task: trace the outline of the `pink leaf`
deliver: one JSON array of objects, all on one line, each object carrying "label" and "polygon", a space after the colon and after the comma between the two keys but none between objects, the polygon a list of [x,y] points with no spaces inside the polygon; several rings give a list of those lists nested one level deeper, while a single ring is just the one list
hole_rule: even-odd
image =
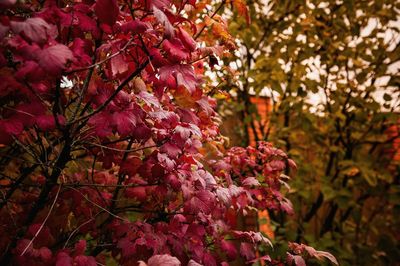
[{"label": "pink leaf", "polygon": [[181,264],[179,260],[177,258],[167,254],[163,254],[165,255],[155,255],[150,258],[147,263],[148,266],[180,266]]},{"label": "pink leaf", "polygon": [[295,266],[306,266],[306,264],[304,260],[301,256],[297,255],[293,255],[289,253],[287,253],[287,263],[289,266],[293,265],[293,262]]},{"label": "pink leaf", "polygon": [[41,67],[46,70],[51,74],[60,74],[61,70],[64,69],[66,62],[73,59],[73,55],[70,49],[66,46],[62,44],[58,44],[42,49],[41,49],[36,52],[36,57]]},{"label": "pink leaf", "polygon": [[153,9],[154,15],[159,23],[163,25],[165,30],[165,33],[166,37],[170,38],[174,36],[174,29],[168,18],[163,11],[154,6],[153,5]]},{"label": "pink leaf", "polygon": [[220,202],[224,204],[225,206],[229,206],[231,203],[232,198],[228,188],[218,187],[216,191],[217,196]]},{"label": "pink leaf", "polygon": [[[10,22],[11,28],[14,32],[18,34],[22,33],[30,40],[37,43],[42,44],[46,42],[48,38],[48,33],[50,33],[51,28],[49,24],[41,18],[29,18],[24,21],[20,22],[21,21],[12,21]],[[51,36],[54,37],[56,36]]]},{"label": "pink leaf", "polygon": [[153,5],[160,9],[166,8],[170,3],[172,1],[168,0],[153,0],[151,1]]},{"label": "pink leaf", "polygon": [[321,257],[324,257],[331,261],[333,264],[338,265],[339,265],[339,264],[337,260],[331,253],[323,251],[318,251],[316,257],[317,259],[321,259]]},{"label": "pink leaf", "polygon": [[262,243],[267,244],[272,247],[273,246],[271,241],[267,238],[260,232],[252,232],[253,238],[254,241],[257,242],[264,242]]},{"label": "pink leaf", "polygon": [[188,265],[186,266],[204,266],[191,259],[188,263]]},{"label": "pink leaf", "polygon": [[296,164],[292,159],[288,159],[288,164],[290,168],[296,170],[297,169],[297,165]]},{"label": "pink leaf", "polygon": [[242,181],[242,185],[245,186],[249,187],[254,186],[259,186],[260,184],[258,180],[254,177],[247,177],[246,179]]},{"label": "pink leaf", "polygon": [[319,260],[323,260],[321,259],[326,258],[336,265],[338,265],[338,263],[336,259],[331,253],[323,251],[318,251],[316,250],[312,247],[302,244],[303,245],[305,250],[309,253],[309,255],[318,259]]},{"label": "pink leaf", "polygon": [[244,242],[240,244],[240,254],[245,257],[247,261],[251,260],[255,258],[254,248],[252,244]]}]

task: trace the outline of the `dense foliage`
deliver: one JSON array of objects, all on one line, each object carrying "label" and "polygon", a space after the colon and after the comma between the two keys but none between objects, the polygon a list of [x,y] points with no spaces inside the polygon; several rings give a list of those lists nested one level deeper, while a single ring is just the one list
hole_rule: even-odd
[{"label": "dense foliage", "polygon": [[[326,1],[250,1],[249,6],[251,23],[248,28],[242,15],[234,14],[230,26],[230,32],[239,39],[235,60],[230,69],[226,67],[220,70],[221,86],[231,94],[233,100],[222,106],[219,112],[229,120],[232,115],[241,117],[242,123],[235,122],[242,142],[248,143],[250,136],[275,143],[300,165],[297,177],[292,183],[292,198],[297,216],[294,221],[275,216],[277,239],[283,236],[296,241],[304,241],[316,247],[333,251],[342,265],[395,265],[400,260],[399,211],[400,182],[399,175],[399,161],[393,161],[394,141],[399,138],[399,65],[400,60],[399,1]],[[271,110],[267,113],[256,107],[251,98],[257,94]],[[235,73],[231,79],[226,78],[231,71]],[[263,96],[269,96],[269,103]]]},{"label": "dense foliage", "polygon": [[[296,166],[283,152],[262,141],[257,147],[224,149],[224,139],[219,134],[215,100],[207,95],[214,89],[202,81],[203,62],[213,67],[217,57],[234,47],[233,38],[226,32],[226,23],[215,13],[209,14],[204,2],[163,0],[143,1],[90,0],[80,1],[54,0],[40,1],[1,0],[0,23],[0,144],[1,158],[0,241],[1,265],[139,265],[224,265],[241,255],[248,263],[262,260],[274,265],[286,259],[288,264],[305,265],[302,257],[335,260],[329,253],[316,250],[303,244],[290,243],[287,253],[283,257],[256,256],[257,246],[270,246],[270,241],[260,233],[242,231],[235,229],[235,215],[254,209],[267,209],[273,212],[292,212],[291,205],[280,191],[284,168]],[[206,30],[213,46],[195,40]],[[246,9],[243,3],[235,1],[234,6],[243,14]],[[195,24],[200,16],[206,23]]]}]

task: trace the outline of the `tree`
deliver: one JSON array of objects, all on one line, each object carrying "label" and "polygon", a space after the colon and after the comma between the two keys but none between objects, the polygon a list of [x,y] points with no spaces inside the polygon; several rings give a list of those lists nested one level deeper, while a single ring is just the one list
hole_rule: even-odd
[{"label": "tree", "polygon": [[[235,230],[233,215],[255,208],[291,212],[291,204],[280,191],[283,169],[296,166],[282,151],[262,141],[256,147],[223,149],[224,138],[220,137],[214,99],[204,93],[211,91],[210,84],[203,84],[201,62],[210,59],[210,66],[216,56],[235,46],[223,22],[214,14],[207,17],[205,25],[196,25],[196,18],[208,16],[204,4],[193,1],[122,1],[111,0],[85,1],[22,1],[9,0],[1,2],[0,29],[0,77],[1,113],[0,128],[1,158],[0,245],[2,265],[111,265],[115,264],[128,265],[214,265],[234,260],[239,254],[251,262],[262,260],[273,263],[285,259],[298,265],[305,264],[301,255],[318,259],[325,257],[335,263],[335,257],[302,244],[290,243],[286,257],[255,256],[257,246],[270,246],[270,241],[260,233]],[[217,40],[214,46],[199,45],[196,40],[207,27],[212,28]],[[239,240],[239,247],[230,241]]]},{"label": "tree", "polygon": [[[234,13],[229,28],[233,36],[239,38],[239,50],[230,64],[236,73],[233,78],[227,79],[230,69],[223,68],[221,72],[221,86],[232,95],[233,99],[219,109],[223,116],[239,113],[243,122],[238,124],[244,140],[248,142],[248,131],[260,130],[262,134],[253,134],[261,140],[269,140],[278,145],[301,165],[296,178],[292,183],[292,198],[297,215],[294,222],[276,217],[278,237],[285,234],[290,239],[309,243],[316,247],[333,251],[343,265],[396,264],[399,258],[398,215],[399,177],[398,162],[394,162],[388,151],[398,137],[399,83],[398,67],[399,63],[399,3],[395,1],[251,1],[248,6],[252,23],[247,26],[243,16]],[[267,119],[261,119],[267,114],[260,114],[250,98],[256,95],[269,95],[273,108]]]}]

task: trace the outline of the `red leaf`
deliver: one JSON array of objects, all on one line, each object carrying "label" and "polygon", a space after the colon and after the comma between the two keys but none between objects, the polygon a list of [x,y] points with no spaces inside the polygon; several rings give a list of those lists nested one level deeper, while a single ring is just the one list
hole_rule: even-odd
[{"label": "red leaf", "polygon": [[137,123],[137,118],[134,113],[130,110],[122,112],[116,112],[112,114],[112,123],[117,129],[118,133],[125,136],[125,135],[129,135],[134,130]]},{"label": "red leaf", "polygon": [[78,64],[79,65],[87,65],[91,64],[91,58],[89,53],[91,49],[91,42],[87,40],[83,40],[79,38],[75,38],[72,45],[71,49],[73,52],[75,59],[74,63]]},{"label": "red leaf", "polygon": [[132,177],[133,176],[137,173],[138,170],[142,163],[142,161],[139,157],[135,156],[130,156],[132,157],[129,157],[121,164],[120,169],[120,174],[126,174]]},{"label": "red leaf", "polygon": [[171,66],[167,66],[161,67],[159,71],[160,77],[160,81],[175,90],[178,86],[182,86],[192,93],[196,90],[196,86],[199,84],[199,80],[195,76],[193,68],[191,65],[175,65]]},{"label": "red leaf", "polygon": [[0,7],[4,8],[6,7],[10,7],[16,3],[18,1],[14,0],[2,0],[0,3]]},{"label": "red leaf", "polygon": [[39,250],[39,253],[42,260],[46,261],[50,261],[52,256],[52,253],[49,248],[45,247],[41,247]]},{"label": "red leaf", "polygon": [[213,256],[209,253],[208,252],[203,255],[203,260],[204,266],[217,266],[216,260],[215,260],[214,256]]},{"label": "red leaf", "polygon": [[73,265],[73,260],[68,254],[64,252],[61,252],[57,255],[56,260],[56,266],[69,266]]},{"label": "red leaf", "polygon": [[128,64],[126,61],[124,56],[120,54],[116,56],[115,56],[110,60],[111,68],[112,75],[115,76],[119,74],[121,75],[122,74],[126,73],[129,69]]},{"label": "red leaf", "polygon": [[5,37],[9,30],[9,26],[6,26],[1,23],[0,24],[0,40],[1,40]]},{"label": "red leaf", "polygon": [[119,14],[119,9],[116,0],[97,0],[94,8],[96,16],[97,16],[100,22],[106,24],[112,27],[115,23]]},{"label": "red leaf", "polygon": [[204,96],[199,100],[195,102],[200,106],[200,107],[209,117],[211,116],[215,113],[209,101],[210,99],[209,97]]},{"label": "red leaf", "polygon": [[62,44],[57,44],[43,49],[37,50],[36,55],[38,61],[40,66],[51,74],[55,75],[60,74],[62,69],[64,69],[65,65],[68,60],[73,60],[73,55],[70,49],[66,46]]},{"label": "red leaf", "polygon": [[165,181],[176,191],[178,191],[181,187],[181,182],[177,176],[172,174],[165,176]]},{"label": "red leaf", "polygon": [[93,133],[102,138],[106,137],[112,134],[112,129],[110,123],[111,119],[111,115],[110,114],[105,112],[102,112],[94,116],[89,119],[88,123],[92,128],[93,126]]},{"label": "red leaf", "polygon": [[72,265],[81,266],[97,266],[96,259],[95,261],[94,257],[88,256],[79,255],[74,258],[74,261]]},{"label": "red leaf", "polygon": [[138,186],[140,187],[130,187],[125,190],[125,196],[129,198],[134,198],[138,200],[139,201],[144,201],[147,197],[147,195],[145,187],[141,186],[143,187]]},{"label": "red leaf", "polygon": [[188,59],[190,55],[189,53],[182,43],[178,38],[173,38],[170,40],[165,40],[163,43],[163,49],[166,51],[169,56],[169,58],[174,59],[172,60],[180,62],[178,61],[186,60]]},{"label": "red leaf", "polygon": [[140,34],[145,32],[149,27],[146,23],[139,20],[133,20],[131,21],[130,21],[121,25],[121,28],[122,32],[127,33],[129,32],[133,34]]},{"label": "red leaf", "polygon": [[[117,246],[120,250],[121,248],[121,254],[123,258],[127,258],[131,256],[135,253],[135,245],[131,242],[129,238],[125,237],[120,239],[119,240]],[[145,263],[144,265],[146,265]]]},{"label": "red leaf", "polygon": [[190,200],[187,204],[186,208],[191,212],[197,213],[198,212],[202,212],[206,214],[210,214],[212,211],[214,207],[215,202],[215,198],[214,194],[207,190],[203,190],[198,192],[195,194],[197,195],[190,199]]},{"label": "red leaf", "polygon": [[23,126],[21,122],[17,121],[4,120],[0,120],[0,126],[1,132],[4,132],[11,135],[19,135],[22,131],[23,130]]},{"label": "red leaf", "polygon": [[229,260],[234,260],[237,256],[237,250],[234,244],[225,240],[222,240],[221,243],[221,248],[226,254]]},{"label": "red leaf", "polygon": [[[56,125],[56,122],[53,115],[40,115],[34,118],[38,127],[43,131],[48,131],[54,129]],[[59,115],[58,115],[57,120],[58,118],[58,122],[60,125],[64,125],[65,123],[65,119],[63,116]]]},{"label": "red leaf", "polygon": [[34,61],[32,61],[28,60],[30,61],[25,61],[23,65],[18,70],[15,75],[16,78],[20,80],[26,80],[32,82],[34,82],[42,80],[45,74],[42,68]]},{"label": "red leaf", "polygon": [[177,37],[181,40],[183,44],[189,51],[193,52],[196,48],[196,43],[192,37],[192,36],[187,33],[186,31],[181,28],[178,28]]},{"label": "red leaf", "polygon": [[168,142],[161,146],[160,151],[164,153],[166,153],[172,158],[176,158],[181,152],[182,154],[182,149],[181,149],[176,145],[172,143]]},{"label": "red leaf", "polygon": [[[14,32],[18,34],[23,33],[25,37],[34,42],[41,44],[45,43],[47,41],[49,33],[51,33],[51,26],[45,21],[41,18],[29,18],[24,21],[20,22],[21,21],[12,21],[10,22],[11,28]],[[57,36],[51,36],[54,38]]]},{"label": "red leaf", "polygon": [[86,249],[86,240],[79,240],[75,245],[75,254],[78,255],[83,255]]}]

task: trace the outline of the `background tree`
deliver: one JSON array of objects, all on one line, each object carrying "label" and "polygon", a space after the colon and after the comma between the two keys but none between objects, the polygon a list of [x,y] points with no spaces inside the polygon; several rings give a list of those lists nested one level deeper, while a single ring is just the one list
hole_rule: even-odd
[{"label": "background tree", "polygon": [[[284,235],[294,240],[308,241],[317,247],[333,250],[342,265],[395,264],[399,259],[399,182],[398,161],[393,161],[390,149],[398,136],[399,84],[400,37],[399,32],[399,1],[252,1],[248,2],[251,24],[246,24],[246,18],[237,13],[225,12],[230,18],[230,32],[239,39],[234,63],[229,64],[231,68],[221,67],[220,86],[229,92],[233,100],[222,106],[219,111],[225,118],[238,113],[242,119],[237,131],[244,143],[249,144],[249,132],[258,139],[272,141],[282,148],[301,165],[296,178],[292,183],[292,197],[297,215],[294,223],[275,216],[277,239]],[[273,112],[261,114],[249,98],[256,95],[270,97]],[[235,72],[230,80],[225,77],[231,72]],[[288,225],[296,230],[286,230]],[[258,129],[261,134],[254,134]]]}]

